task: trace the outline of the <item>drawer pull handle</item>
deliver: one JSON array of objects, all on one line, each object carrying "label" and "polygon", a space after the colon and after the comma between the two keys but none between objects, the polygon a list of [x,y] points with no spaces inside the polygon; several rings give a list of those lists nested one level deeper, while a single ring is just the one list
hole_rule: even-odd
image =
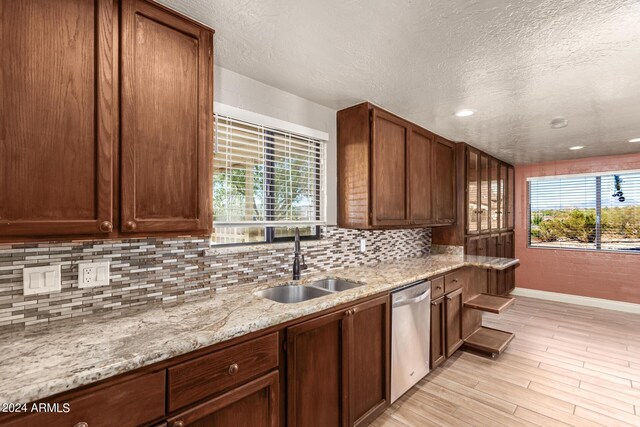
[{"label": "drawer pull handle", "polygon": [[184,425],[185,425],[183,420],[176,420],[172,425],[172,427],[184,427]]},{"label": "drawer pull handle", "polygon": [[75,427],[88,427],[88,423],[84,422],[78,422],[78,423],[73,426]]},{"label": "drawer pull handle", "polygon": [[453,279],[452,282],[452,283],[456,283],[459,281],[457,279]]},{"label": "drawer pull handle", "polygon": [[234,375],[239,371],[239,367],[237,363],[233,363],[235,364],[230,365],[228,371],[229,375]]}]

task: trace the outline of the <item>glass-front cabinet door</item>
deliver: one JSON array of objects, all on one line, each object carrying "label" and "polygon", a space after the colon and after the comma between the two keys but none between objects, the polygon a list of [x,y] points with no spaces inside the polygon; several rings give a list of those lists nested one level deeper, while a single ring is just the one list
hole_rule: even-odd
[{"label": "glass-front cabinet door", "polygon": [[510,229],[514,229],[515,199],[515,186],[514,169],[511,165],[507,169],[507,185],[508,203],[504,206],[506,206],[506,210],[507,220],[506,228]]},{"label": "glass-front cabinet door", "polygon": [[479,208],[478,204],[479,192],[479,169],[478,171],[479,156],[477,152],[468,148],[467,151],[467,195],[468,199],[467,212],[467,234],[477,234],[479,230],[478,219]]},{"label": "glass-front cabinet door", "polygon": [[507,218],[506,211],[507,213],[507,166],[504,164],[500,164],[499,172],[498,205],[499,205],[498,209],[499,229],[503,230],[507,228],[506,220]]},{"label": "glass-front cabinet door", "polygon": [[494,158],[489,159],[490,169],[490,227],[492,231],[499,229],[499,200],[498,196],[499,190],[499,162]]},{"label": "glass-front cabinet door", "polygon": [[480,214],[480,231],[481,233],[490,231],[490,181],[489,158],[485,155],[481,155],[480,158],[480,168],[479,166],[480,176],[479,208]]}]

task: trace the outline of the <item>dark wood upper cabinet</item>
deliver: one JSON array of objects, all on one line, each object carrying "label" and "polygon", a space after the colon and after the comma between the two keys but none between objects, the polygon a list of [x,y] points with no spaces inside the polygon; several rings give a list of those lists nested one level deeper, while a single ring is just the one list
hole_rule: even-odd
[{"label": "dark wood upper cabinet", "polygon": [[62,2],[27,0],[1,2],[2,25],[0,42],[3,54],[1,92],[5,103],[13,107],[2,112],[0,126],[0,238],[85,236],[98,237],[118,237],[122,233],[204,232],[211,227],[211,181],[210,177],[213,94],[212,31],[160,5],[142,0],[69,0]]},{"label": "dark wood upper cabinet", "polygon": [[382,110],[372,109],[372,166],[371,170],[372,186],[371,196],[372,202],[372,225],[376,226],[393,225],[404,225],[409,223],[407,204],[407,190],[406,159],[409,134],[409,123]]},{"label": "dark wood upper cabinet", "polygon": [[467,209],[466,230],[467,234],[477,234],[479,231],[479,198],[480,190],[479,185],[480,181],[479,164],[479,154],[476,150],[468,148],[466,151],[466,160],[467,204]]},{"label": "dark wood upper cabinet", "polygon": [[21,236],[107,234],[113,229],[112,209],[113,197],[112,162],[115,128],[113,46],[113,0],[48,2],[40,0],[2,1],[0,8],[2,19],[0,43],[2,55],[0,90],[4,106],[0,121],[0,236]]},{"label": "dark wood upper cabinet", "polygon": [[409,200],[409,205],[411,224],[433,224],[433,201],[432,194],[434,190],[432,181],[433,177],[433,145],[434,135],[420,128],[412,126],[409,141],[409,147],[407,155],[408,170]]},{"label": "dark wood upper cabinet", "polygon": [[514,225],[515,205],[515,180],[514,169],[512,165],[507,168],[507,202],[506,206],[507,210],[506,214],[507,216],[507,229],[513,229],[515,224]]},{"label": "dark wood upper cabinet", "polygon": [[338,154],[338,225],[342,227],[365,229],[369,228],[418,227],[433,225],[448,225],[456,222],[456,167],[455,144],[431,133],[393,114],[367,103],[363,103],[337,112]]},{"label": "dark wood upper cabinet", "polygon": [[498,227],[501,231],[507,229],[507,208],[506,206],[508,202],[507,197],[507,165],[503,163],[499,167],[499,210],[498,208],[499,218],[498,216],[499,222]]},{"label": "dark wood upper cabinet", "polygon": [[434,144],[433,180],[434,196],[434,210],[435,224],[440,225],[447,225],[456,223],[456,173],[455,144],[440,137],[437,137]]},{"label": "dark wood upper cabinet", "polygon": [[210,174],[212,155],[210,144],[212,132],[212,33],[162,8],[142,0],[125,0],[122,6],[121,77],[122,81],[121,104],[122,153],[121,172],[121,231],[142,233],[149,232],[206,230],[210,228],[211,219]]},{"label": "dark wood upper cabinet", "polygon": [[490,199],[490,230],[495,231],[500,229],[499,196],[499,162],[493,158],[489,158],[489,173],[490,187],[489,191]]},{"label": "dark wood upper cabinet", "polygon": [[479,186],[480,189],[479,194],[479,216],[480,232],[485,233],[491,231],[490,212],[490,181],[489,156],[483,153],[480,155],[479,170],[479,177],[480,175]]}]

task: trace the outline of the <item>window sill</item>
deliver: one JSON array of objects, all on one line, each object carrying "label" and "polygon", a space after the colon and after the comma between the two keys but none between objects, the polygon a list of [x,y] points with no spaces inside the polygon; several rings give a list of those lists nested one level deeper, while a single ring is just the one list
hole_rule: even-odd
[{"label": "window sill", "polygon": [[[286,242],[264,243],[229,245],[213,245],[209,248],[204,250],[204,256],[213,256],[243,253],[265,251],[272,251],[286,249],[290,249],[293,254],[294,241],[288,241]],[[312,240],[302,240],[301,245],[303,252],[305,248],[321,246],[326,243],[326,239],[316,239]]]}]

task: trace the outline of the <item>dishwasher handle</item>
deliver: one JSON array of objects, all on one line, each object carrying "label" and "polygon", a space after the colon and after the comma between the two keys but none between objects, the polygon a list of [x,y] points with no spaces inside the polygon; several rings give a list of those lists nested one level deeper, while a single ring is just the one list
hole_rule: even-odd
[{"label": "dishwasher handle", "polygon": [[415,304],[420,302],[430,297],[431,290],[427,289],[426,291],[421,294],[411,298],[407,299],[403,299],[396,301],[393,302],[392,307],[394,308],[412,304]]}]

